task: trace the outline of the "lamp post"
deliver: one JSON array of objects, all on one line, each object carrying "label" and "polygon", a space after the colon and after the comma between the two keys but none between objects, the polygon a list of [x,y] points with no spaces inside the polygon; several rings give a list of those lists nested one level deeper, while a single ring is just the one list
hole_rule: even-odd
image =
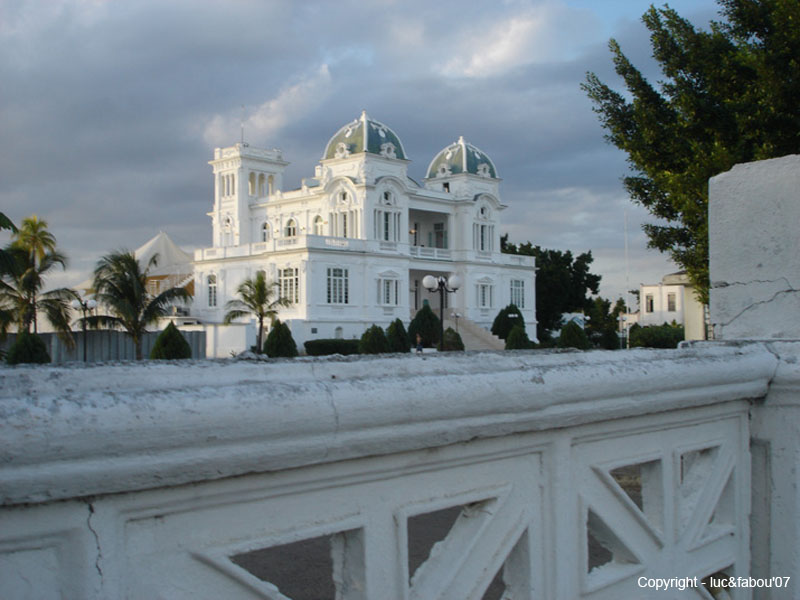
[{"label": "lamp post", "polygon": [[82,298],[73,300],[71,304],[73,308],[82,310],[83,315],[82,324],[83,352],[83,362],[87,362],[87,325],[86,320],[87,312],[96,308],[97,304],[94,299],[88,299]]},{"label": "lamp post", "polygon": [[423,279],[423,286],[431,292],[438,291],[440,296],[440,347],[444,351],[444,299],[446,293],[455,293],[461,286],[461,279],[457,274],[453,274],[447,279],[443,276],[426,275]]}]

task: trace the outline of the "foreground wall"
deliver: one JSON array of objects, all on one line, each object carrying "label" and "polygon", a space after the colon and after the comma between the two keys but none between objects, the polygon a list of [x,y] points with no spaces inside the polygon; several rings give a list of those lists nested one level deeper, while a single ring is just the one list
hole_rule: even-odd
[{"label": "foreground wall", "polygon": [[[685,350],[538,354],[511,353],[253,362],[240,361],[2,370],[0,436],[0,598],[283,598],[297,579],[271,570],[294,542],[324,539],[331,562],[324,576],[343,598],[481,598],[498,571],[508,598],[647,597],[647,582],[662,577],[748,576],[750,563],[748,514],[750,505],[749,401],[764,397],[779,359],[763,345],[712,347]],[[414,520],[449,508],[457,513],[448,533],[423,564],[409,552]],[[271,547],[273,559],[255,560]]]}]

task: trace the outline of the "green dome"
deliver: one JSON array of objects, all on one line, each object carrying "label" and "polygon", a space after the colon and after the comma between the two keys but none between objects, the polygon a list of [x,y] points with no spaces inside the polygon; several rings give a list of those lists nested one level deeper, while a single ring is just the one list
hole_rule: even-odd
[{"label": "green dome", "polygon": [[322,159],[342,158],[359,153],[366,152],[390,158],[403,159],[407,158],[399,138],[392,130],[385,125],[370,118],[364,110],[360,117],[340,128],[327,144]]},{"label": "green dome", "polygon": [[431,162],[428,168],[426,178],[431,179],[445,177],[461,173],[468,173],[482,177],[498,179],[497,171],[493,162],[486,154],[473,145],[466,142],[463,137],[459,137],[458,141],[448,146],[438,153]]}]

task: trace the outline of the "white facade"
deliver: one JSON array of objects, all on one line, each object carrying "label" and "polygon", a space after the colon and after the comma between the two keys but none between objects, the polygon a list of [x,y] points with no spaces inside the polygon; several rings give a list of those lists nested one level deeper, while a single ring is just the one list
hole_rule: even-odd
[{"label": "white facade", "polygon": [[364,114],[340,129],[329,141],[313,178],[303,180],[300,190],[282,191],[282,173],[287,164],[278,150],[262,150],[242,144],[215,150],[213,165],[215,189],[212,223],[212,246],[195,251],[195,297],[192,314],[207,322],[222,322],[226,302],[234,298],[239,283],[263,269],[269,280],[279,283],[281,295],[292,301],[292,307],[280,309],[280,319],[290,324],[296,343],[315,338],[358,337],[373,323],[385,327],[398,317],[406,323],[426,299],[438,311],[439,298],[421,286],[424,275],[459,275],[464,283],[457,293],[448,295],[446,307],[487,328],[500,309],[513,301],[520,306],[528,329],[535,332],[534,258],[500,254],[500,180],[490,158],[462,138],[438,153],[430,164],[423,187],[407,176],[408,160],[400,140],[392,130]]},{"label": "white facade", "polygon": [[700,340],[705,339],[705,307],[700,303],[695,294],[694,287],[685,272],[679,272],[664,276],[661,283],[652,285],[641,284],[639,298],[640,306],[638,322],[642,326],[655,326],[674,322],[684,327],[686,340]]}]

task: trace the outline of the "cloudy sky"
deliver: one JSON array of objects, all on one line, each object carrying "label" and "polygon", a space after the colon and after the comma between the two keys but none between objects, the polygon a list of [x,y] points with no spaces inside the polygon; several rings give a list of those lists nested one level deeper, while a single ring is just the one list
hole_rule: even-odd
[{"label": "cloudy sky", "polygon": [[[88,276],[99,255],[113,249],[138,247],[162,229],[185,249],[210,245],[213,184],[208,162],[215,147],[238,142],[243,113],[246,141],[255,146],[281,148],[290,164],[285,179],[286,188],[297,187],[302,177],[311,176],[329,137],[363,110],[396,130],[412,160],[408,174],[420,181],[433,154],[462,135],[492,157],[502,178],[503,229],[514,242],[530,241],[544,247],[594,253],[593,271],[602,275],[601,295],[614,298],[625,292],[624,223],[628,212],[631,288],[677,269],[663,255],[648,249],[640,226],[649,216],[626,198],[619,179],[626,171],[625,156],[603,141],[603,131],[579,86],[588,70],[616,83],[606,42],[613,36],[643,71],[657,80],[641,15],[650,4],[644,0],[513,0],[470,3],[422,0],[299,1],[267,0],[140,0],[0,1],[0,210],[16,222],[34,213],[45,219],[70,259],[69,270],[51,277],[50,285],[73,285]],[[675,0],[669,4],[695,23],[704,25],[717,16],[713,0]]]}]

